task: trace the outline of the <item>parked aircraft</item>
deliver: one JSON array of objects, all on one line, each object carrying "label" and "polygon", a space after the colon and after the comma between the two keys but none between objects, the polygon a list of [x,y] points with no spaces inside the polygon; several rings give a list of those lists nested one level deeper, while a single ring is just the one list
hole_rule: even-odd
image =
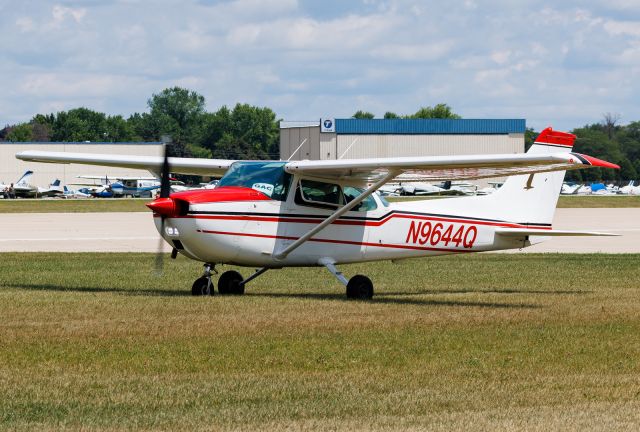
[{"label": "parked aircraft", "polygon": [[[59,179],[55,179],[48,187],[40,187],[30,184],[31,178],[33,175],[33,171],[27,170],[13,186],[15,197],[23,198],[46,197],[52,197],[63,193],[62,185]],[[8,185],[1,185],[1,191],[10,186]]]},{"label": "parked aircraft", "polygon": [[635,181],[631,180],[628,184],[619,188],[617,192],[618,194],[635,195],[640,195],[640,186],[635,186]]},{"label": "parked aircraft", "polygon": [[[156,226],[163,239],[173,247],[172,258],[179,254],[204,263],[204,274],[192,284],[192,294],[214,294],[212,273],[218,263],[260,268],[246,279],[234,270],[220,275],[217,286],[219,294],[243,294],[248,283],[268,270],[293,266],[323,266],[345,285],[347,298],[368,299],[373,296],[373,284],[368,277],[359,274],[347,279],[336,266],[340,264],[519,248],[524,248],[552,236],[609,235],[604,233],[554,230],[551,225],[565,170],[597,167],[618,169],[617,165],[571,151],[576,136],[548,128],[541,133],[526,154],[511,154],[305,161],[245,161],[125,156],[27,151],[15,155],[21,160],[55,163],[79,163],[147,169],[162,176],[161,197],[146,205],[152,209]],[[395,203],[390,204],[373,192],[402,173],[419,175],[432,181],[464,180],[508,176],[503,186],[491,195]],[[199,175],[223,175],[215,189],[169,193],[169,172]]]},{"label": "parked aircraft", "polygon": [[[104,188],[97,188],[93,195],[103,197],[124,197],[128,196],[137,197],[151,197],[154,191],[160,188],[160,180],[154,177],[126,176],[111,177],[107,176],[99,176],[83,175],[77,177],[89,180],[99,180]],[[86,185],[90,187],[91,185]]]}]

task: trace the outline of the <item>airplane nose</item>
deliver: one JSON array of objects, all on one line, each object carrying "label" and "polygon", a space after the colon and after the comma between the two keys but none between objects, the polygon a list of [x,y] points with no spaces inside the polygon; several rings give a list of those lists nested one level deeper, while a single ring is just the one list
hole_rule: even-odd
[{"label": "airplane nose", "polygon": [[152,210],[153,212],[166,217],[172,217],[177,216],[178,212],[178,207],[175,201],[171,198],[159,198],[151,202],[147,203],[146,202],[146,206]]}]

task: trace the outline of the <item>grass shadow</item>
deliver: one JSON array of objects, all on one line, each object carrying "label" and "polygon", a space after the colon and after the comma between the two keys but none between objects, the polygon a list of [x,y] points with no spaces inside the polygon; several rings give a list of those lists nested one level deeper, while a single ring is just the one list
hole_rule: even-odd
[{"label": "grass shadow", "polygon": [[537,290],[515,289],[504,289],[500,290],[484,289],[475,289],[470,288],[466,289],[452,289],[430,290],[415,292],[402,292],[384,291],[384,295],[404,296],[417,295],[426,295],[449,294],[475,294],[473,293],[482,294],[539,294],[562,295],[574,294],[575,295],[583,295],[593,293],[593,291],[551,290]]},{"label": "grass shadow", "polygon": [[[535,304],[510,303],[463,301],[441,300],[409,298],[398,298],[388,297],[397,295],[408,296],[416,296],[423,293],[403,293],[397,294],[384,292],[386,293],[375,295],[373,299],[367,302],[378,304],[397,304],[427,306],[445,306],[468,307],[503,308],[528,309],[537,309],[543,307]],[[255,293],[246,293],[245,295],[250,296],[272,298],[314,299],[317,300],[329,300],[347,302],[355,301],[346,298],[345,294],[336,293],[266,293],[259,292]]]},{"label": "grass shadow", "polygon": [[186,290],[174,290],[152,289],[135,289],[137,290],[118,288],[103,288],[83,286],[77,287],[61,286],[50,284],[29,284],[11,285],[3,285],[9,289],[10,288],[34,291],[70,292],[93,293],[117,293],[125,295],[138,296],[167,296],[171,297],[180,296],[191,296],[191,292]]}]

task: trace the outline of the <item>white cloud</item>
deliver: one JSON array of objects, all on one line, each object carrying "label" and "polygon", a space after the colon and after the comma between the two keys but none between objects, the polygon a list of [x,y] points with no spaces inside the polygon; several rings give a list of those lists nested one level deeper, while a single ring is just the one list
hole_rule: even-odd
[{"label": "white cloud", "polygon": [[597,120],[602,112],[624,112],[627,120],[639,119],[640,22],[632,0],[595,1],[588,4],[572,0],[539,10],[539,3],[531,0],[521,2],[461,0],[452,4],[403,0],[345,2],[334,0],[318,3],[292,0],[181,1],[177,0],[59,1],[54,3],[40,0],[16,3],[0,13],[0,79],[5,90],[0,96],[0,123],[22,122],[38,112],[83,106],[125,115],[145,109],[147,98],[166,87],[181,84],[205,95],[210,109],[242,102],[273,107],[279,117],[294,119],[317,118],[321,115],[349,116],[359,108],[382,115],[386,110],[402,113],[414,112],[418,107],[444,102],[466,117],[527,117],[530,125],[571,128]]}]

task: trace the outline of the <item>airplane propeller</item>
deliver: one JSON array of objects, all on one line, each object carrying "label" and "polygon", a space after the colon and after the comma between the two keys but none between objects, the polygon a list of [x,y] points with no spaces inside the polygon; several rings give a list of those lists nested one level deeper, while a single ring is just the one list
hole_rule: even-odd
[{"label": "airplane propeller", "polygon": [[[167,144],[163,144],[164,150],[163,161],[161,171],[161,176],[160,193],[158,198],[169,198],[171,193],[170,174],[170,167],[168,155],[168,148]],[[161,221],[160,231],[161,235],[159,241],[158,250],[156,256],[155,266],[156,274],[161,275],[163,270],[164,260],[164,254],[162,251],[164,239],[161,234],[165,232],[165,221],[167,216],[163,214],[160,215]]]}]

